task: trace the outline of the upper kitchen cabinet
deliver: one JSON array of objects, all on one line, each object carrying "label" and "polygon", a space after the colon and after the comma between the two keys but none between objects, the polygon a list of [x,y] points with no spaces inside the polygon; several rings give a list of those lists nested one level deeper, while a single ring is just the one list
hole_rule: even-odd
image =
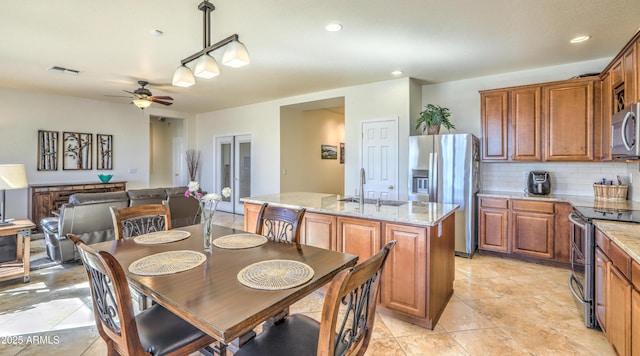
[{"label": "upper kitchen cabinet", "polygon": [[597,113],[596,106],[595,93],[595,88],[600,89],[600,80],[588,79],[589,80],[577,79],[550,85],[543,85],[544,139],[544,161],[592,161],[594,157],[593,145],[594,139],[594,113]]},{"label": "upper kitchen cabinet", "polygon": [[481,91],[481,125],[483,144],[483,161],[593,161],[594,131],[594,119],[600,117],[600,113],[596,112],[600,107],[596,100],[600,98],[600,82],[598,78],[583,78],[557,82]]},{"label": "upper kitchen cabinet", "polygon": [[483,160],[490,161],[512,161],[541,160],[540,139],[540,96],[541,90],[539,86],[501,89],[481,92],[481,121],[483,137]]}]

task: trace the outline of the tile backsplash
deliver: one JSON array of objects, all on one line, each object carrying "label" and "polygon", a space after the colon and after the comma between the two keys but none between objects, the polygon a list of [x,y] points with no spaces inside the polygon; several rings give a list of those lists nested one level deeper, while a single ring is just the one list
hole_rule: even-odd
[{"label": "tile backsplash", "polygon": [[593,196],[593,183],[600,182],[603,178],[608,181],[613,180],[616,185],[618,175],[623,183],[630,185],[628,199],[640,201],[640,189],[633,189],[634,185],[640,187],[640,175],[638,171],[638,163],[601,163],[549,162],[509,163],[490,163],[482,162],[481,167],[481,186],[483,190],[506,191],[522,191],[526,188],[528,173],[533,170],[549,171],[551,180],[551,194],[558,194]]}]

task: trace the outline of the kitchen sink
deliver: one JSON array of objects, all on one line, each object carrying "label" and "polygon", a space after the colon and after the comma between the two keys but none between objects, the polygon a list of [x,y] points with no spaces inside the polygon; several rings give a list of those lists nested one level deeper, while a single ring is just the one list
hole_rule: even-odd
[{"label": "kitchen sink", "polygon": [[[380,200],[380,205],[387,206],[401,206],[408,203],[406,201],[386,200]],[[359,202],[359,198],[357,197],[346,197],[342,199],[339,199],[339,201],[360,203]],[[365,198],[364,203],[367,204],[375,204],[377,203],[377,199],[375,199]]]}]

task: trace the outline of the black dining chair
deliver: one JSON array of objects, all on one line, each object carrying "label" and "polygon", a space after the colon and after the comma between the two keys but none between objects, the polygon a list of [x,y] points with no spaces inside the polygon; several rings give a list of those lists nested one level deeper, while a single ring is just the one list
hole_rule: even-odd
[{"label": "black dining chair", "polygon": [[105,251],[96,251],[87,245],[78,237],[72,234],[66,235],[76,246],[88,276],[93,304],[94,316],[99,334],[106,343],[109,355],[185,355],[205,348],[216,340],[214,339],[158,304],[154,305],[134,316],[129,287],[123,268],[111,254]]},{"label": "black dining chair", "polygon": [[300,231],[302,224],[302,220],[306,210],[305,208],[295,209],[274,206],[264,203],[261,208],[258,215],[256,229],[256,233],[264,236],[273,241],[295,244],[298,249],[300,249]]},{"label": "black dining chair", "polygon": [[[373,328],[378,291],[382,269],[389,253],[397,241],[393,240],[385,245],[378,253],[354,267],[342,271],[335,276],[329,285],[326,293],[320,322],[302,314],[294,314],[268,328],[241,347],[235,356],[318,355],[363,355],[367,349]],[[339,315],[344,315],[340,320]]]}]

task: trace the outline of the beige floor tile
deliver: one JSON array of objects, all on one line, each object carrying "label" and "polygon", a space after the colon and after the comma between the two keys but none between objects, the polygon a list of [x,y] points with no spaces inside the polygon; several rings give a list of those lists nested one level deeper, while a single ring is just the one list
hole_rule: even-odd
[{"label": "beige floor tile", "polygon": [[469,355],[460,344],[455,341],[450,334],[444,333],[440,333],[438,334],[397,337],[396,340],[407,356],[422,356],[426,355],[435,356],[445,356],[443,355],[460,356]]},{"label": "beige floor tile", "polygon": [[512,356],[521,355],[528,355],[529,353],[523,349],[522,345],[515,341],[505,332],[498,328],[492,328],[488,329],[459,331],[450,334],[470,355],[508,355]]},{"label": "beige floor tile", "polygon": [[439,320],[438,325],[442,327],[445,331],[449,332],[465,330],[483,329],[496,327],[492,322],[474,310],[462,301],[450,301],[444,311]]},{"label": "beige floor tile", "polygon": [[380,355],[393,356],[405,356],[405,353],[397,342],[394,338],[385,338],[383,339],[374,339],[370,340],[365,356],[376,356]]}]

